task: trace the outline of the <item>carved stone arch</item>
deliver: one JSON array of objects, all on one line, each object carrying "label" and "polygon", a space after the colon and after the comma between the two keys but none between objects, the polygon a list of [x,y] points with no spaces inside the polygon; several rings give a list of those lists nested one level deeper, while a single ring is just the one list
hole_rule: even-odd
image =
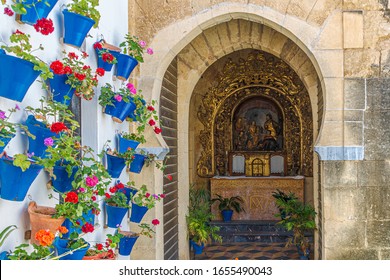
[{"label": "carved stone arch", "polygon": [[309,95],[302,82],[294,71],[282,60],[270,54],[260,51],[251,51],[246,59],[241,59],[236,63],[229,59],[225,64],[217,79],[217,85],[210,88],[203,96],[202,103],[199,107],[197,115],[204,128],[200,133],[200,141],[202,148],[201,155],[197,164],[197,172],[200,177],[211,177],[217,175],[225,175],[228,160],[226,151],[230,150],[231,145],[230,141],[231,137],[231,118],[234,106],[249,96],[262,96],[270,98],[278,102],[283,110],[286,132],[290,137],[286,138],[285,150],[287,155],[287,169],[291,175],[301,174],[307,176],[312,176],[313,153],[312,152],[313,134],[312,113]]}]

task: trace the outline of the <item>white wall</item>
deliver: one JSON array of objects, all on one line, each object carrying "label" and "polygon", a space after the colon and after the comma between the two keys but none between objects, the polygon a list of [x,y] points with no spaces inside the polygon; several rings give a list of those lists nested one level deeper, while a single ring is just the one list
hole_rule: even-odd
[{"label": "white wall", "polygon": [[[43,170],[31,186],[26,197],[23,202],[14,202],[0,199],[0,231],[9,225],[14,224],[19,228],[11,234],[0,251],[11,250],[21,243],[28,243],[28,240],[24,240],[24,232],[29,229],[29,219],[27,211],[27,206],[31,200],[37,201],[38,205],[55,206],[55,200],[48,198],[48,194],[55,193],[47,189],[46,184],[50,177]],[[40,58],[49,64],[53,61],[62,58],[62,50],[78,52],[78,50],[72,47],[63,45],[60,40],[63,32],[63,16],[61,12],[62,6],[71,0],[60,0],[48,16],[54,23],[55,30],[52,34],[45,36],[36,32],[33,26],[17,23],[14,18],[3,14],[3,10],[0,11],[0,40],[9,44],[8,37],[17,29],[31,35],[31,42],[33,46],[43,45],[45,49],[36,53]],[[115,130],[127,130],[128,123],[119,124],[112,122],[111,117],[102,113],[102,109],[98,102],[99,87],[110,81],[117,89],[120,85],[120,81],[113,81],[113,71],[109,72],[99,79],[99,85],[95,93],[95,97],[90,101],[82,101],[82,144],[91,146],[95,151],[100,152],[106,140],[114,140]],[[85,40],[85,50],[90,56],[87,62],[92,68],[96,68],[96,57],[92,45],[103,35],[105,40],[109,43],[118,46],[123,39],[128,29],[128,0],[100,0],[101,21],[98,28],[92,29],[89,33],[91,37]],[[38,78],[30,88],[22,103],[0,97],[0,109],[6,111],[18,104],[22,110],[13,115],[11,121],[16,122],[24,122],[27,116],[23,109],[27,106],[38,107],[40,97],[48,95],[41,88]],[[11,156],[17,153],[22,153],[26,149],[27,137],[18,133],[5,150]],[[97,222],[100,226],[94,233],[86,235],[85,239],[89,241],[104,241],[106,233],[113,233],[114,229],[103,229],[103,213]],[[121,178],[123,182],[128,182],[127,172],[122,172]],[[123,227],[126,229],[126,222]]]}]

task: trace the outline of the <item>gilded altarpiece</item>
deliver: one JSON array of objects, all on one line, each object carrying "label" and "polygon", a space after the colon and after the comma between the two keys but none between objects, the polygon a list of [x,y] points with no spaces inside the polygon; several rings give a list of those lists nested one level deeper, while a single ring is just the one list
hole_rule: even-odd
[{"label": "gilded altarpiece", "polygon": [[[269,114],[259,117],[258,128],[263,129],[266,136],[254,146],[248,146],[248,140],[244,151],[266,151],[284,153],[286,160],[287,175],[292,176],[301,175],[312,177],[313,138],[312,113],[309,95],[303,84],[295,72],[282,60],[270,54],[259,51],[253,51],[246,59],[242,59],[237,63],[229,59],[219,74],[217,86],[212,87],[203,96],[202,103],[198,109],[197,115],[204,128],[200,133],[199,138],[202,149],[197,165],[197,172],[200,177],[228,176],[229,151],[241,150],[234,130],[240,114],[234,113],[239,111],[242,104],[250,104],[256,102],[274,104],[276,109],[268,108]],[[275,123],[275,127],[279,126],[277,131],[266,131],[268,127],[265,123],[271,118]],[[275,141],[266,141],[266,137],[270,138],[272,135]],[[251,120],[247,119],[247,125],[251,125]]]}]

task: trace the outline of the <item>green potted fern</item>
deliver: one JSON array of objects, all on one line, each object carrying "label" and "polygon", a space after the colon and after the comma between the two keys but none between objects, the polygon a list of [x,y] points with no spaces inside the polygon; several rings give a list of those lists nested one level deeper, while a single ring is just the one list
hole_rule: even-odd
[{"label": "green potted fern", "polygon": [[232,217],[234,211],[238,213],[243,212],[241,211],[245,212],[245,210],[242,206],[243,203],[244,205],[244,201],[242,197],[238,196],[224,197],[218,194],[216,194],[217,197],[212,199],[211,201],[212,205],[215,201],[219,203],[218,207],[221,212],[224,221],[226,222],[231,221]]}]

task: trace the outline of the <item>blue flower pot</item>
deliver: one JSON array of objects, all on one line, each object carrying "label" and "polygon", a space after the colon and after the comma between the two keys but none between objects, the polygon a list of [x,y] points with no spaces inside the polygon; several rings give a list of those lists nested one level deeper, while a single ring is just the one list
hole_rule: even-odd
[{"label": "blue flower pot", "polygon": [[134,102],[130,100],[129,104],[122,100],[122,101],[113,100],[113,105],[109,105],[105,107],[105,113],[109,115],[111,115],[113,120],[119,123],[121,123],[126,119],[128,115],[136,109],[136,106]]},{"label": "blue flower pot", "polygon": [[107,169],[108,172],[112,178],[119,178],[119,177],[123,170],[126,165],[125,160],[122,158],[115,156],[107,154],[106,153]]},{"label": "blue flower pot", "polygon": [[148,210],[148,207],[146,206],[140,206],[132,202],[131,213],[130,217],[130,221],[136,223],[140,223],[142,220],[144,216]]},{"label": "blue flower pot", "polygon": [[[40,2],[37,2],[37,0],[25,0],[24,4],[30,5],[32,6],[28,7],[25,6],[27,12],[25,15],[21,14],[20,17],[20,21],[24,23],[32,25],[36,23],[38,19],[45,18],[47,18],[49,14],[58,1],[58,0],[44,0]],[[31,5],[35,1],[35,7]],[[47,6],[45,3],[45,1],[49,4]]]},{"label": "blue flower pot", "polygon": [[32,84],[36,79],[41,72],[33,70],[34,64],[28,61],[12,56],[6,54],[3,50],[0,54],[0,96],[4,97],[11,100],[22,102],[28,90]]},{"label": "blue flower pot", "polygon": [[134,196],[138,191],[139,190],[129,187],[125,187],[125,188],[118,190],[121,192],[125,194],[127,198],[127,203],[129,203],[132,196]]},{"label": "blue flower pot", "polygon": [[[133,121],[137,121],[137,117],[139,114],[138,110],[143,110],[143,108],[137,108],[134,111],[130,112],[129,116],[128,114],[128,118],[129,118]],[[141,99],[141,101],[142,105],[146,105],[146,101],[143,99]]]},{"label": "blue flower pot", "polygon": [[8,252],[6,251],[2,251],[0,254],[0,260],[8,260]]},{"label": "blue flower pot", "polygon": [[35,164],[31,164],[27,170],[23,172],[21,168],[13,165],[13,159],[8,159],[4,158],[0,158],[0,197],[3,199],[13,201],[23,201],[31,185],[40,172],[43,168],[43,166]]},{"label": "blue flower pot", "polygon": [[200,245],[195,242],[191,240],[190,239],[190,244],[192,247],[194,251],[194,254],[197,255],[201,254],[203,253],[204,245],[203,243]]},{"label": "blue flower pot", "polygon": [[33,115],[29,115],[26,121],[26,126],[27,126],[30,133],[36,137],[35,139],[28,137],[28,150],[29,154],[34,153],[35,156],[43,158],[47,157],[46,152],[47,146],[44,145],[44,139],[51,137],[56,137],[57,135],[56,133],[49,131],[51,130],[46,127],[46,125],[41,122],[37,121]]},{"label": "blue flower pot", "polygon": [[82,218],[78,219],[77,221],[79,225],[75,226],[69,219],[65,219],[64,223],[61,225],[68,229],[68,232],[65,234],[63,234],[63,238],[68,240],[71,234],[71,233],[76,232],[79,234],[83,233],[82,232],[81,228],[85,223],[89,223],[93,225],[94,225],[95,221],[95,216],[92,212],[92,210],[90,210],[86,213],[83,213]]},{"label": "blue flower pot", "polygon": [[67,74],[59,75],[54,74],[53,79],[49,79],[50,90],[54,101],[64,104],[68,106],[70,105],[71,101],[75,91],[75,88],[72,88],[69,84],[65,84],[68,78]]},{"label": "blue flower pot", "polygon": [[137,148],[140,143],[137,141],[133,140],[129,140],[124,138],[119,135],[118,136],[118,149],[119,153],[124,153],[130,148],[134,150]]},{"label": "blue flower pot", "polygon": [[72,172],[69,176],[69,174],[66,169],[66,166],[54,166],[53,171],[54,176],[55,174],[55,178],[51,177],[52,182],[53,190],[59,193],[64,193],[69,191],[72,190],[72,183],[74,179],[75,174],[78,170],[78,166],[73,166],[72,168]]},{"label": "blue flower pot", "polygon": [[233,210],[222,210],[221,213],[224,221],[227,222],[231,221],[233,213]]},{"label": "blue flower pot", "polygon": [[64,18],[64,43],[70,45],[80,48],[84,40],[88,33],[95,23],[95,21],[85,16],[76,13],[70,12],[67,9],[63,10]]},{"label": "blue flower pot", "polygon": [[0,141],[3,142],[3,146],[0,146],[0,153],[2,153],[8,144],[13,138],[15,135],[13,134],[9,136],[12,136],[10,137],[0,137]]},{"label": "blue flower pot", "polygon": [[105,203],[105,206],[107,214],[107,226],[111,228],[118,228],[119,225],[121,225],[123,219],[128,210],[128,208],[124,208],[120,207],[112,206]]},{"label": "blue flower pot", "polygon": [[[95,50],[97,57],[97,64],[98,68],[102,68],[106,71],[109,72],[111,71],[114,64],[109,63],[104,61],[103,60],[99,55],[102,50],[106,50],[104,48],[102,49],[95,49]],[[118,55],[121,53],[118,51],[108,50],[108,52],[112,55],[117,59],[118,59]]]},{"label": "blue flower pot", "polygon": [[129,170],[134,173],[140,173],[143,167],[145,162],[146,156],[139,154],[135,154],[134,157],[133,161],[131,162]]},{"label": "blue flower pot", "polygon": [[138,64],[137,60],[131,56],[124,54],[120,53],[117,58],[118,61],[116,69],[116,77],[121,80],[125,81],[127,80],[134,69]]},{"label": "blue flower pot", "polygon": [[120,239],[119,246],[119,254],[123,256],[128,256],[130,255],[134,245],[137,240],[139,236],[124,236]]},{"label": "blue flower pot", "polygon": [[[67,255],[60,258],[58,259],[61,260],[82,260],[90,246],[90,244],[89,243],[86,247],[82,248],[72,252],[72,253]],[[61,255],[65,253],[70,251],[70,249],[66,247],[69,241],[70,240],[56,238],[54,242],[54,245],[57,250],[57,255]]]}]

